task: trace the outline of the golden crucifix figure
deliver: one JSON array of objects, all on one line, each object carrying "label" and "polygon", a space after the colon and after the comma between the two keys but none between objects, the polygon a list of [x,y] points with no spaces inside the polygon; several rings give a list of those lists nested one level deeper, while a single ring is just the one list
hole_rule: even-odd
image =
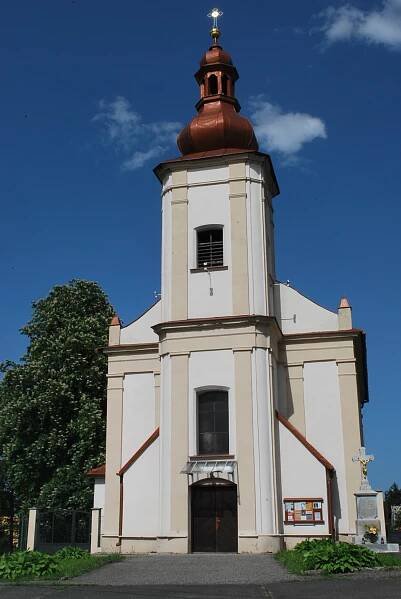
[{"label": "golden crucifix figure", "polygon": [[357,456],[355,456],[351,459],[355,462],[359,462],[361,466],[362,477],[362,481],[366,481],[367,479],[367,466],[369,462],[374,461],[374,456],[372,455],[367,455],[365,449],[365,447],[361,447]]}]

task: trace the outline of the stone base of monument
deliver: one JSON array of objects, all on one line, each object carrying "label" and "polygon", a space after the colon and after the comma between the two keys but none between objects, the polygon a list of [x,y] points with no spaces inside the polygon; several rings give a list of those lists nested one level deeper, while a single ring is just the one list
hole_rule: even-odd
[{"label": "stone base of monument", "polygon": [[375,552],[386,553],[394,553],[399,552],[400,548],[397,543],[381,543],[380,540],[375,543],[367,542],[363,535],[356,535],[353,539],[354,544],[362,545]]},{"label": "stone base of monument", "polygon": [[[382,493],[375,491],[371,489],[363,489],[355,493],[357,506],[356,534],[353,540],[354,544],[362,545],[376,552],[390,553],[395,552],[399,552],[399,545],[396,543],[387,543],[383,506],[383,500]],[[377,530],[377,541],[373,542],[367,538],[367,534],[371,528]]]}]

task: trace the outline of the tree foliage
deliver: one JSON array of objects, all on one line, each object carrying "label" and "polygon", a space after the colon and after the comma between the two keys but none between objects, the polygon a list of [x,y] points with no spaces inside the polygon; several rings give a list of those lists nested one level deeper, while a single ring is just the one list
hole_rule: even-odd
[{"label": "tree foliage", "polygon": [[391,506],[401,506],[401,488],[394,482],[385,493],[384,500],[384,504],[385,518],[389,523],[391,519]]},{"label": "tree foliage", "polygon": [[7,473],[7,479],[22,507],[38,506],[72,508],[89,507],[91,492],[89,483],[85,474],[88,469],[104,461],[105,439],[106,357],[99,349],[107,344],[108,327],[113,310],[105,294],[95,282],[74,280],[67,284],[54,287],[46,298],[33,303],[33,316],[21,332],[29,337],[28,348],[20,363],[5,362],[1,366],[4,376],[0,384],[0,454]]}]

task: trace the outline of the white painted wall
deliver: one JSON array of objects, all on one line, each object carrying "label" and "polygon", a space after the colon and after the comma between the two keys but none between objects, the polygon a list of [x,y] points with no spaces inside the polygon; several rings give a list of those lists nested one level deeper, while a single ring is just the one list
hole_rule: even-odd
[{"label": "white painted wall", "polygon": [[102,478],[95,478],[94,483],[94,491],[93,508],[104,508],[105,498],[105,481],[104,477]]},{"label": "white painted wall", "polygon": [[123,536],[157,536],[159,532],[159,441],[158,438],[128,470],[124,476],[124,498],[123,521]]},{"label": "white painted wall", "polygon": [[188,171],[187,179],[189,184],[208,183],[227,180],[229,175],[229,170],[228,166],[215,166],[217,167],[199,168],[199,167]]},{"label": "white painted wall", "polygon": [[272,404],[270,394],[270,372],[268,366],[266,349],[254,349],[252,356],[252,393],[253,415],[253,432],[255,467],[256,520],[256,531],[260,534],[271,534],[275,532],[274,517],[275,506],[274,497],[272,439],[271,429],[272,419]]},{"label": "white painted wall", "polygon": [[120,344],[132,344],[151,343],[158,342],[159,339],[151,327],[156,324],[161,322],[161,301],[158,301],[138,318],[127,326],[121,329]]},{"label": "white painted wall", "polygon": [[235,405],[234,382],[234,363],[233,352],[229,350],[215,351],[191,352],[189,360],[189,408],[188,412],[189,416],[189,455],[196,455],[197,451],[196,392],[207,387],[221,387],[227,389],[229,394],[229,424],[230,454],[235,454],[236,449],[235,436]]},{"label": "white painted wall", "polygon": [[251,162],[249,165],[249,172],[251,177],[255,179],[261,180],[262,178],[262,166],[260,162]]},{"label": "white painted wall", "polygon": [[[345,468],[344,446],[340,395],[337,364],[333,361],[319,362],[304,363],[304,394],[306,439],[327,459],[332,463],[335,468],[338,483],[341,514],[338,524],[340,533],[349,531]],[[351,459],[352,455],[346,458]]]},{"label": "white painted wall", "polygon": [[[158,533],[159,521],[159,450],[158,441],[155,441],[127,471],[124,477],[123,536],[153,536]],[[154,378],[154,372],[126,374],[124,378],[123,401],[122,456],[122,464],[123,466],[143,444],[155,430],[155,401]]]},{"label": "white painted wall", "polygon": [[124,379],[123,402],[122,452],[122,465],[127,462],[134,452],[138,450],[144,442],[155,430],[155,406],[154,373],[135,373],[125,375]]},{"label": "white painted wall", "polygon": [[[283,424],[279,423],[279,430],[281,465],[282,498],[323,498],[323,525],[305,524],[284,525],[284,533],[291,535],[313,535],[328,534],[327,490],[326,485],[326,472],[324,467]],[[283,505],[283,518],[285,517],[284,504]]]},{"label": "white painted wall", "polygon": [[[279,324],[284,334],[304,332],[325,331],[334,331],[338,330],[338,319],[337,314],[326,309],[309,299],[293,288],[278,282],[275,286],[275,296],[276,316]],[[294,314],[297,316],[295,324],[292,319]]]},{"label": "white painted wall", "polygon": [[171,524],[171,519],[170,515],[171,511],[171,420],[172,416],[171,411],[171,362],[170,355],[165,355],[161,357],[161,376],[160,421],[160,468],[159,477],[160,483],[159,506],[161,535],[169,537]]},{"label": "white painted wall", "polygon": [[[231,241],[229,191],[228,184],[209,184],[189,188],[188,193],[188,263],[189,269],[197,267],[196,258],[196,229],[206,225],[219,225],[223,227],[224,256],[224,265],[228,266],[228,270],[196,273],[189,273],[188,286],[188,318],[228,315],[232,314],[232,287],[231,264]],[[202,169],[201,174],[192,170],[191,179],[202,176],[206,182],[213,180],[213,174],[216,178],[216,171],[220,172],[225,169]],[[213,288],[213,295],[210,295],[210,288]]]}]

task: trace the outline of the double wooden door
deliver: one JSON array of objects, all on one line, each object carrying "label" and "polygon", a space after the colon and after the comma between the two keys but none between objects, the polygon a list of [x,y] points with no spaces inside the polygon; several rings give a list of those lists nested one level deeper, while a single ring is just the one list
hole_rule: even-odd
[{"label": "double wooden door", "polygon": [[207,479],[191,486],[192,546],[192,552],[238,552],[237,500],[237,489],[235,484],[223,479]]}]

